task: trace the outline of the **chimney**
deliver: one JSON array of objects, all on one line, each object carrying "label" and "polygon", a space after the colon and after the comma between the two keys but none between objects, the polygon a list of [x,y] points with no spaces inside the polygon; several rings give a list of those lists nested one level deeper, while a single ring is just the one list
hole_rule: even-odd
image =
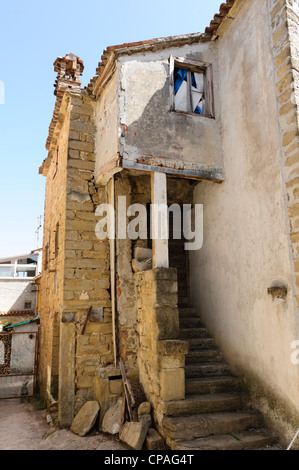
[{"label": "chimney", "polygon": [[84,68],[83,61],[77,56],[71,53],[63,57],[59,57],[55,60],[54,64],[54,71],[57,72],[57,77],[54,85],[55,89],[54,94],[56,96],[58,91],[64,91],[69,88],[74,89],[80,89],[81,84],[80,77],[82,75]]}]

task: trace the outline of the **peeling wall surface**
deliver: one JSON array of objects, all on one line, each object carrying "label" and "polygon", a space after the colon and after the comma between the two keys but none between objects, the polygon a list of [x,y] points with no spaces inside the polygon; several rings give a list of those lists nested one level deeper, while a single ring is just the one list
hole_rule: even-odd
[{"label": "peeling wall surface", "polygon": [[[170,112],[169,69],[169,56],[182,57],[195,61],[207,62],[213,64],[214,84],[214,91],[216,98],[218,94],[218,69],[215,57],[215,49],[214,44],[200,44],[169,49],[160,52],[127,56],[120,58],[120,108],[119,119],[120,125],[126,129],[124,136],[120,139],[121,153],[124,159],[137,161],[142,156],[164,157],[180,161],[222,166],[222,157],[219,120],[220,116],[219,104],[216,105],[216,120],[197,115],[183,115],[176,112]],[[214,100],[219,103],[218,99]]]},{"label": "peeling wall surface", "polygon": [[[291,344],[298,336],[289,243],[285,192],[278,120],[268,2],[264,0],[254,0],[244,3],[242,14],[238,15],[218,42],[219,73],[221,77],[220,94],[222,116],[224,160],[226,179],[221,185],[204,182],[196,186],[194,202],[204,204],[204,244],[200,251],[191,253],[191,277],[193,300],[227,358],[237,371],[242,373],[259,396],[267,396],[263,403],[267,409],[271,400],[276,401],[276,421],[284,420],[289,411],[297,410],[297,420],[299,415],[298,402],[298,368],[291,363]],[[285,286],[289,290],[285,300],[274,301],[267,291],[272,286]]]},{"label": "peeling wall surface", "polygon": [[[173,160],[175,167],[181,163],[199,164],[223,167],[223,161],[220,130],[219,79],[215,47],[213,43],[198,43],[198,44],[172,48],[157,52],[142,53],[123,56],[118,59],[118,70],[99,98],[96,110],[96,172],[104,165],[118,150],[125,161],[141,163],[145,157]],[[215,106],[216,119],[206,117],[198,115],[188,115],[170,111],[169,70],[169,58],[172,54],[175,57],[183,57],[190,60],[211,63],[213,67]],[[115,90],[116,80],[118,80],[118,94],[117,101],[114,94]],[[118,144],[116,149],[116,122],[118,127]]]},{"label": "peeling wall surface", "polygon": [[95,175],[101,167],[114,156],[119,152],[118,137],[118,125],[117,121],[118,111],[118,73],[116,72],[109,83],[107,85],[100,99],[96,101],[95,118],[96,133],[95,136],[95,150],[96,154]]}]

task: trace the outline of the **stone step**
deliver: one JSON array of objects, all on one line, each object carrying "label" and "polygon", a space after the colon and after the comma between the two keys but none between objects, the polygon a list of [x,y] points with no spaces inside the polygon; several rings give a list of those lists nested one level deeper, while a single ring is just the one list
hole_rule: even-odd
[{"label": "stone step", "polygon": [[228,376],[221,376],[217,377],[213,377],[195,378],[187,379],[185,385],[186,395],[200,394],[208,394],[221,393],[233,391],[237,392],[239,388],[239,381],[236,377]]},{"label": "stone step", "polygon": [[184,400],[177,400],[166,402],[164,402],[164,412],[165,416],[176,416],[200,413],[208,413],[230,411],[240,409],[242,405],[240,394],[230,393],[220,393],[216,394],[189,395],[188,394]]},{"label": "stone step", "polygon": [[187,364],[185,367],[185,374],[186,378],[199,377],[206,377],[217,376],[230,375],[230,369],[226,363],[222,362],[209,362],[211,363],[193,364]]},{"label": "stone step", "polygon": [[193,350],[186,355],[186,364],[190,364],[208,362],[215,362],[222,361],[223,357],[222,352],[215,348],[214,349],[208,348],[210,349],[194,350]]},{"label": "stone step", "polygon": [[197,316],[196,311],[197,310],[193,307],[179,307],[179,313],[180,317],[195,317]]},{"label": "stone step", "polygon": [[179,317],[179,321],[180,327],[181,329],[190,328],[203,327],[203,326],[199,318],[193,317]]},{"label": "stone step", "polygon": [[273,434],[266,430],[251,430],[249,431],[237,432],[229,434],[218,435],[195,439],[175,442],[171,443],[171,449],[174,450],[257,450],[273,444],[278,440]]},{"label": "stone step", "polygon": [[[209,337],[203,337],[201,338],[184,338],[185,341],[187,341],[189,345],[189,351],[194,350],[216,348],[215,341],[213,338]],[[183,338],[179,338],[182,339],[184,339]]]},{"label": "stone step", "polygon": [[180,328],[179,337],[180,339],[184,339],[188,340],[190,338],[200,338],[205,337],[205,338],[209,336],[208,333],[207,328],[203,327],[198,327],[194,328]]},{"label": "stone step", "polygon": [[215,435],[239,432],[247,430],[251,428],[260,428],[263,424],[263,419],[259,413],[252,411],[240,412],[211,413],[205,414],[198,414],[190,416],[172,417],[167,417],[163,419],[163,426],[165,434],[172,440],[188,440]]}]

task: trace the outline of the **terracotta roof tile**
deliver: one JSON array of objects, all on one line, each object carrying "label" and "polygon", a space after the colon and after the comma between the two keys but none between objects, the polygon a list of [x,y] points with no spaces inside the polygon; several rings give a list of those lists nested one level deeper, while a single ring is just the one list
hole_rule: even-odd
[{"label": "terracotta roof tile", "polygon": [[3,316],[19,316],[30,315],[34,315],[34,312],[31,310],[25,309],[27,310],[16,310],[4,311],[0,311],[0,317]]},{"label": "terracotta roof tile", "polygon": [[226,0],[226,3],[222,3],[220,6],[219,10],[219,14],[215,14],[213,20],[211,20],[210,25],[205,29],[205,33],[209,35],[213,35],[227,15],[234,4],[236,0]]}]

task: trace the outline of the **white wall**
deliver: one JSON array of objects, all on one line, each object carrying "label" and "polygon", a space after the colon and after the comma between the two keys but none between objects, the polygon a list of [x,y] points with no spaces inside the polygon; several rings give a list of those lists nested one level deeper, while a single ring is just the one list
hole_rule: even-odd
[{"label": "white wall", "polygon": [[173,159],[183,162],[188,162],[223,167],[223,158],[221,145],[219,120],[220,116],[219,99],[217,99],[215,108],[216,120],[197,115],[185,115],[175,112],[170,112],[169,69],[169,56],[182,57],[190,60],[209,63],[213,65],[214,85],[214,93],[218,98],[219,88],[219,75],[214,43],[200,43],[176,47],[171,47],[155,52],[147,52],[120,57],[119,62],[120,95],[119,100],[119,122],[122,129],[126,125],[126,130],[120,138],[121,153],[127,160],[136,161],[143,156],[150,156],[160,158]]},{"label": "white wall", "polygon": [[28,279],[23,279],[6,279],[4,280],[0,279],[0,311],[17,310],[23,310],[25,306],[25,302],[31,302],[32,304],[31,310],[36,307],[36,294],[35,290],[37,287],[32,284]]},{"label": "white wall", "polygon": [[[292,275],[293,268],[290,258],[287,215],[281,156],[269,22],[266,0],[253,0],[244,3],[244,7],[224,35],[218,41],[218,57],[221,80],[220,91],[224,160],[226,179],[221,185],[204,182],[197,186],[195,192],[195,202],[204,204],[204,247],[190,256],[192,293],[194,303],[229,361],[238,371],[243,373],[253,388],[260,387],[268,392],[267,397],[276,400],[276,412],[281,420],[287,411],[299,412],[298,379],[298,368],[291,363],[291,342],[298,337]],[[285,302],[274,305],[267,289],[276,284],[288,286],[288,294]]]}]

